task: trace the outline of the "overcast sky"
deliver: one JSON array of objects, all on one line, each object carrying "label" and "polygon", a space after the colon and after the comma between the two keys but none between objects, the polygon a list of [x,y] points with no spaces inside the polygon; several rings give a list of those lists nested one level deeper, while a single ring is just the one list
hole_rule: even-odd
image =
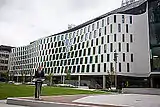
[{"label": "overcast sky", "polygon": [[48,36],[62,31],[67,30],[68,24],[73,24],[78,25],[83,23],[89,20],[99,16],[108,12],[121,6],[121,0],[0,0],[0,45],[4,45],[19,46],[27,45],[32,41],[36,40],[42,37]]}]

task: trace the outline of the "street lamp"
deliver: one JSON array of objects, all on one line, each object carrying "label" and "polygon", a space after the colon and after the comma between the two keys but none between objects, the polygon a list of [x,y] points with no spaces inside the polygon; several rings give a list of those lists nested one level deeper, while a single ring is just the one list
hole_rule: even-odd
[{"label": "street lamp", "polygon": [[115,65],[115,86],[117,89],[117,73],[116,75],[117,67],[117,60],[118,54],[115,49],[114,53],[114,57]]}]

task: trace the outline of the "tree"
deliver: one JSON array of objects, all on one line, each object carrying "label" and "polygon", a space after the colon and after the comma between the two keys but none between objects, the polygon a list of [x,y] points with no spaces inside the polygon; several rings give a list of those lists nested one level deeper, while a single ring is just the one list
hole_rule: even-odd
[{"label": "tree", "polygon": [[52,84],[53,79],[52,76],[53,78],[53,73],[50,72],[46,77],[46,80],[50,81],[49,82],[50,87]]},{"label": "tree", "polygon": [[66,75],[66,79],[69,80],[71,79],[70,71],[71,72],[70,70],[67,70]]},{"label": "tree", "polygon": [[32,71],[28,72],[30,73],[30,78],[32,82],[32,79],[34,72]]},{"label": "tree", "polygon": [[115,72],[113,66],[111,70],[112,71],[107,70],[109,80],[108,81],[109,85],[111,86],[113,84],[114,80]]}]

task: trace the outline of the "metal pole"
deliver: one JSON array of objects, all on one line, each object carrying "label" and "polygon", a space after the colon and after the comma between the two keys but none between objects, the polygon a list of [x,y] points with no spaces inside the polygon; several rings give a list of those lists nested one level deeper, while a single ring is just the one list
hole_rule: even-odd
[{"label": "metal pole", "polygon": [[115,86],[117,89],[117,59],[118,55],[117,57],[118,53],[117,55],[116,51],[115,49],[114,53],[115,51],[114,55],[115,67]]}]

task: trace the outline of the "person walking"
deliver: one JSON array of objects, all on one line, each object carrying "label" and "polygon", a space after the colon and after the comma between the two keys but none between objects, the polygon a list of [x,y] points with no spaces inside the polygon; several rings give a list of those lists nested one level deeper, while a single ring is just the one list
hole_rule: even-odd
[{"label": "person walking", "polygon": [[[42,83],[43,83],[43,79],[44,79],[44,71],[43,71],[42,67],[39,67],[38,70],[35,72],[35,99],[39,99],[39,95],[37,95],[41,93]],[[37,93],[38,92],[37,90],[38,90],[38,88],[40,88],[40,92],[39,93]],[[38,84],[39,84],[39,85]],[[39,86],[39,87],[38,87]]]}]

